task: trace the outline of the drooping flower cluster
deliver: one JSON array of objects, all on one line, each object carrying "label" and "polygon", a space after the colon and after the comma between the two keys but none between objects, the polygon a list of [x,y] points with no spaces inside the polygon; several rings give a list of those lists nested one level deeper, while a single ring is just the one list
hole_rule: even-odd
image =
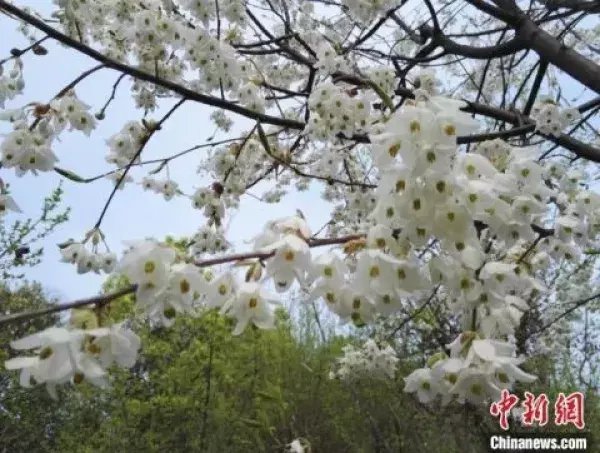
[{"label": "drooping flower cluster", "polygon": [[215,277],[192,264],[187,264],[177,261],[177,255],[173,248],[151,241],[143,241],[138,243],[134,243],[124,256],[119,265],[120,269],[136,287],[136,304],[150,321],[161,325],[170,326],[178,314],[193,314],[204,308],[220,308],[222,314],[228,314],[237,320],[237,324],[233,334],[241,334],[249,323],[264,329],[273,327],[275,318],[272,306],[278,300],[271,295],[258,283],[248,278],[246,282],[238,283],[234,275],[227,271]]},{"label": "drooping flower cluster", "polygon": [[11,100],[16,96],[21,93],[24,87],[23,68],[23,64],[21,58],[15,58],[13,64],[12,69],[7,70],[0,64],[0,108],[4,108],[6,100]]},{"label": "drooping flower cluster", "polygon": [[153,323],[168,326],[172,324],[177,314],[187,313],[192,315],[199,304],[199,300],[206,292],[207,281],[202,270],[192,265],[181,262],[176,262],[177,254],[173,248],[150,240],[131,243],[119,264],[119,269],[133,284],[137,285],[136,296],[136,304],[145,316]]},{"label": "drooping flower cluster", "polygon": [[205,226],[199,229],[192,239],[191,252],[192,256],[197,259],[206,254],[212,255],[216,253],[221,253],[226,251],[230,246],[222,229]]},{"label": "drooping flower cluster", "polygon": [[15,172],[18,176],[22,176],[29,172],[36,174],[39,172],[44,172],[51,171],[58,159],[51,148],[52,137],[37,130],[31,131],[24,122],[15,124],[15,130],[7,135],[7,136],[0,146],[0,150],[2,154],[1,164],[3,168],[14,168]]},{"label": "drooping flower cluster", "polygon": [[358,348],[352,345],[348,345],[343,348],[344,355],[337,360],[336,368],[330,372],[329,377],[333,379],[349,380],[356,379],[363,377],[382,378],[390,379],[395,376],[398,359],[395,352],[391,346],[378,345],[373,339],[369,339],[362,345]]},{"label": "drooping flower cluster", "polygon": [[262,113],[265,110],[264,99],[260,96],[258,86],[252,82],[248,82],[242,86],[238,89],[238,94],[241,104],[245,106],[251,110]]},{"label": "drooping flower cluster", "polygon": [[57,399],[56,386],[65,383],[79,384],[86,381],[99,386],[107,385],[107,369],[114,363],[125,368],[130,368],[135,364],[140,346],[140,338],[122,323],[108,327],[78,328],[53,327],[12,342],[11,347],[18,350],[33,350],[33,355],[13,358],[5,362],[6,370],[21,370],[20,379],[21,386],[28,387],[39,384],[45,384],[51,396]]},{"label": "drooping flower cluster", "polygon": [[214,225],[212,224],[220,225],[221,220],[224,216],[225,208],[224,204],[221,198],[220,187],[204,187],[196,190],[192,197],[192,206],[197,209],[203,209],[209,225]]},{"label": "drooping flower cluster", "polygon": [[69,91],[62,96],[51,101],[49,105],[49,109],[45,116],[49,117],[54,127],[55,133],[60,133],[68,124],[71,130],[78,130],[89,136],[96,125],[96,120],[89,112],[90,106],[79,100],[73,91]]},{"label": "drooping flower cluster", "polygon": [[310,249],[307,241],[310,236],[310,231],[304,220],[299,217],[290,217],[267,223],[263,232],[254,240],[254,249],[259,251],[272,253],[272,257],[267,261],[266,274],[273,279],[276,290],[280,292],[287,291],[296,280],[301,285],[306,284],[311,264],[311,258]]},{"label": "drooping flower cluster", "polygon": [[[80,242],[71,241],[59,245],[62,261],[68,263],[76,265],[78,274],[83,274],[92,271],[98,273],[102,271],[106,273],[111,273],[115,268],[117,259],[116,254],[110,252],[105,242],[103,233],[99,230],[95,229],[88,233],[84,241]],[[101,241],[106,245],[106,252],[99,252],[98,248]],[[85,247],[88,240],[92,245],[91,250]]]},{"label": "drooping flower cluster", "polygon": [[162,194],[165,200],[171,200],[174,196],[178,194],[178,183],[170,179],[160,180],[150,177],[145,177],[142,181],[142,185],[144,189],[157,193]]},{"label": "drooping flower cluster", "polygon": [[430,359],[427,367],[416,370],[405,378],[405,392],[415,393],[420,401],[424,403],[432,402],[439,395],[443,404],[450,402],[453,398],[462,403],[467,401],[476,405],[499,397],[502,389],[509,388],[516,382],[531,383],[537,378],[525,372],[516,366],[522,363],[524,359],[515,357],[515,347],[510,343],[486,339],[478,339],[476,332],[465,332],[449,345],[450,357],[442,353],[438,354]]},{"label": "drooping flower cluster", "polygon": [[133,160],[147,136],[148,130],[141,122],[131,121],[125,124],[119,133],[115,134],[106,141],[109,147],[109,152],[106,161],[119,167],[123,167],[139,161],[139,157]]},{"label": "drooping flower cluster", "polygon": [[[12,110],[6,119],[11,121],[14,130],[8,134],[0,147],[2,154],[2,166],[6,168],[14,168],[17,175],[21,176],[29,172],[34,173],[51,171],[58,160],[51,147],[52,143],[65,128],[68,124],[71,130],[78,130],[89,136],[96,125],[95,119],[89,112],[89,106],[78,99],[74,91],[70,90],[53,100],[48,104],[34,104],[31,111],[25,108]],[[29,112],[35,118],[31,126],[27,121]]]}]

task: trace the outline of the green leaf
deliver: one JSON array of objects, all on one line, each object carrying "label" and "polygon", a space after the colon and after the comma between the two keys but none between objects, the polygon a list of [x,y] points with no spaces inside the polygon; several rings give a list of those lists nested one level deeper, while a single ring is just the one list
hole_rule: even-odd
[{"label": "green leaf", "polygon": [[72,181],[80,183],[85,183],[88,181],[87,180],[72,172],[68,170],[60,168],[61,167],[55,167],[54,170],[59,174]]}]

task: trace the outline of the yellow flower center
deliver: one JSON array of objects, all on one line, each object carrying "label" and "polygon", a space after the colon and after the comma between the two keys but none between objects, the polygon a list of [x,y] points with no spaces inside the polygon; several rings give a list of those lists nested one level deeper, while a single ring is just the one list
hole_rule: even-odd
[{"label": "yellow flower center", "polygon": [[185,279],[184,279],[180,281],[180,290],[182,294],[185,294],[189,292],[190,290],[190,283]]},{"label": "yellow flower center", "polygon": [[41,360],[44,360],[48,358],[53,354],[53,350],[51,347],[47,346],[48,347],[45,347],[41,350],[39,355]]},{"label": "yellow flower center", "polygon": [[155,263],[152,261],[146,261],[144,265],[144,272],[148,274],[149,274],[155,271],[156,267]]},{"label": "yellow flower center", "polygon": [[454,125],[450,124],[449,124],[444,127],[444,133],[449,136],[453,136],[456,135],[456,128]]},{"label": "yellow flower center", "polygon": [[380,270],[378,266],[372,266],[370,269],[369,274],[371,278],[377,278],[380,274]]},{"label": "yellow flower center", "polygon": [[83,381],[85,377],[83,373],[75,373],[73,377],[73,380],[74,384],[81,384]]},{"label": "yellow flower center", "polygon": [[395,158],[399,151],[401,147],[401,143],[399,141],[388,148],[388,152],[390,156],[390,157]]}]

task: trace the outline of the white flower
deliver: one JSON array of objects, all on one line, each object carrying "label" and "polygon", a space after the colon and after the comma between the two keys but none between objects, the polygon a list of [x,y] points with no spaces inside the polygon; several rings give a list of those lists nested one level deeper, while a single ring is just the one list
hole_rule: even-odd
[{"label": "white flower", "polygon": [[295,439],[290,443],[286,445],[286,452],[293,453],[305,453],[306,451],[305,447],[304,447],[299,439]]},{"label": "white flower", "polygon": [[120,271],[129,278],[130,281],[138,286],[137,292],[138,298],[143,300],[147,297],[151,297],[161,291],[167,284],[169,273],[169,266],[175,260],[176,253],[172,248],[160,244],[154,241],[147,240],[136,243],[124,255],[119,265]]},{"label": "white flower", "polygon": [[235,288],[235,283],[231,274],[229,273],[223,273],[209,283],[206,299],[207,306],[212,308],[217,307],[221,307],[231,298]]},{"label": "white flower", "polygon": [[278,303],[278,299],[274,296],[268,293],[259,283],[253,282],[244,282],[238,286],[236,294],[227,301],[221,309],[221,313],[226,313],[234,317],[238,321],[232,334],[237,335],[242,333],[250,322],[257,327],[263,329],[270,329],[274,327],[275,316],[271,305]]},{"label": "white flower", "polygon": [[86,352],[92,356],[98,359],[103,368],[107,368],[114,363],[125,368],[131,368],[136,362],[141,343],[140,338],[131,330],[125,327],[123,322],[108,327],[92,329],[84,332],[91,338],[86,345]]},{"label": "white flower", "polygon": [[22,212],[14,200],[10,195],[6,194],[0,194],[0,217],[7,213],[5,212],[8,210],[19,213]]},{"label": "white flower", "polygon": [[281,240],[272,244],[267,248],[276,250],[274,256],[267,261],[266,273],[273,278],[277,292],[281,292],[287,290],[296,278],[303,285],[306,281],[306,275],[310,268],[310,250],[306,241],[293,234],[286,234]]},{"label": "white flower", "polygon": [[404,378],[405,384],[404,391],[408,393],[416,393],[420,402],[425,404],[431,402],[435,397],[437,393],[435,385],[432,378],[431,371],[429,368],[421,368],[412,372],[408,377]]},{"label": "white flower", "polygon": [[35,349],[37,356],[19,357],[4,362],[7,370],[21,369],[20,382],[22,386],[27,387],[40,383],[46,383],[47,390],[53,398],[57,397],[55,387],[58,384],[69,382],[72,378],[74,383],[80,383],[84,378],[97,385],[104,385],[105,371],[94,360],[81,352],[81,342],[83,338],[83,332],[78,330],[70,330],[63,328],[52,327],[45,330],[21,339],[11,342],[11,347],[18,350],[27,349]]},{"label": "white flower", "polygon": [[480,405],[488,401],[498,399],[502,390],[493,383],[490,379],[487,373],[476,368],[465,368],[459,375],[455,384],[449,391],[452,394],[461,402],[467,401],[473,404]]},{"label": "white flower", "polygon": [[18,350],[31,349],[37,349],[37,357],[20,357],[9,360],[5,362],[6,369],[23,369],[21,377],[22,383],[29,383],[29,379],[24,379],[24,374],[33,377],[36,383],[42,383],[48,381],[59,381],[70,375],[72,371],[72,366],[70,361],[71,351],[71,343],[76,340],[72,332],[64,328],[60,328],[52,327],[38,333],[11,342],[11,347]]},{"label": "white flower", "polygon": [[398,276],[397,268],[404,263],[378,250],[368,249],[358,254],[357,259],[356,270],[353,277],[354,279],[353,285],[358,291],[369,295],[373,292],[378,295],[393,294],[397,286]]},{"label": "white flower", "polygon": [[35,175],[39,171],[51,171],[58,159],[51,149],[50,144],[51,140],[37,132],[26,129],[17,129],[8,135],[0,147],[2,154],[2,166],[6,168],[15,168],[17,176],[22,176],[29,171]]},{"label": "white flower", "polygon": [[328,307],[334,310],[340,317],[343,321],[351,321],[356,327],[361,327],[373,320],[375,316],[375,304],[373,298],[370,294],[363,294],[360,289],[355,287],[347,286],[341,289],[340,299],[338,304],[328,304]]},{"label": "white flower", "polygon": [[60,249],[60,254],[61,252],[63,262],[73,263],[77,263],[78,260],[87,253],[87,251],[82,243],[74,242]]},{"label": "white flower", "polygon": [[120,171],[116,171],[106,176],[106,179],[110,180],[116,185],[119,190],[123,190],[128,182],[132,182],[133,178],[129,174],[125,174],[125,169]]}]

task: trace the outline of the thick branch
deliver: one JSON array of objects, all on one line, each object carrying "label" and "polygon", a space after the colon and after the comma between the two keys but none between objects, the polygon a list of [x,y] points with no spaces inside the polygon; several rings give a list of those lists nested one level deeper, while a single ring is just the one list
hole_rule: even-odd
[{"label": "thick branch", "polygon": [[448,53],[474,59],[486,59],[499,58],[505,56],[511,55],[526,48],[526,44],[522,39],[514,38],[508,41],[496,45],[484,47],[477,47],[458,43],[447,37],[441,33],[436,33],[434,29],[427,25],[421,25],[420,30],[421,34],[424,38],[429,39],[438,46],[443,48]]},{"label": "thick branch", "polygon": [[63,304],[51,306],[43,309],[32,311],[17,313],[5,316],[0,319],[0,325],[2,325],[17,321],[39,317],[45,315],[59,312],[90,305],[103,305],[121,297],[133,293],[136,289],[136,285],[132,285],[112,293],[100,295]]},{"label": "thick branch", "polygon": [[[506,14],[499,18],[515,29],[516,37],[527,43],[527,47],[533,50],[544,60],[554,65],[587,87],[600,94],[600,66],[577,52],[567,47],[557,39],[542,29],[531,20],[524,11],[520,10],[513,0],[495,0],[495,2]],[[488,3],[484,5],[478,0],[468,0],[480,9],[498,17],[490,12]]]}]

